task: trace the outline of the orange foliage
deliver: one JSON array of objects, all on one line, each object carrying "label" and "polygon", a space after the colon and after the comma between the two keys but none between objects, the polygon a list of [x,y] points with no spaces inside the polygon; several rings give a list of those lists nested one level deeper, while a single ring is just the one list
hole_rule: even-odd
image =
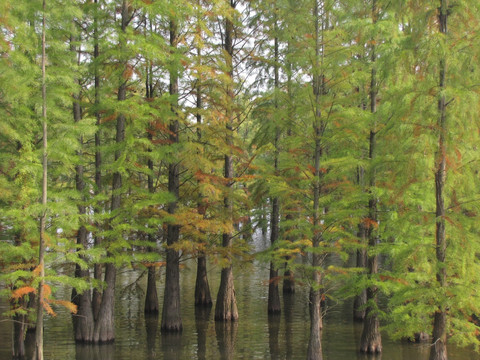
[{"label": "orange foliage", "polygon": [[48,314],[52,316],[56,316],[56,314],[51,307],[48,302],[42,301],[42,303],[43,307]]},{"label": "orange foliage", "polygon": [[63,306],[73,314],[76,314],[78,310],[78,309],[77,305],[72,303],[73,302],[62,300],[55,300],[54,302],[55,304]]},{"label": "orange foliage", "polygon": [[13,291],[11,295],[11,298],[14,299],[18,299],[22,297],[27,294],[31,293],[31,292],[35,293],[36,291],[37,290],[30,286],[24,286]]},{"label": "orange foliage", "polygon": [[378,229],[378,222],[374,220],[369,218],[365,218],[364,220],[364,224],[366,228],[368,228],[372,227],[376,229]]},{"label": "orange foliage", "polygon": [[393,281],[406,285],[408,285],[408,283],[405,279],[395,278],[390,276],[384,275],[379,275],[380,280],[382,281],[386,281],[388,280]]}]

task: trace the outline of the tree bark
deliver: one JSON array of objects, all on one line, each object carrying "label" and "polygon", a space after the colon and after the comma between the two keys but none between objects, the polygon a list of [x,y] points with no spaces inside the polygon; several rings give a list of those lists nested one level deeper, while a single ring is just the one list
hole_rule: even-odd
[{"label": "tree bark", "polygon": [[208,307],[212,306],[212,302],[208,280],[207,271],[207,260],[205,255],[202,255],[197,258],[197,271],[195,293],[195,305],[200,306],[204,306]]},{"label": "tree bark", "polygon": [[[164,298],[164,303],[162,313],[162,319],[161,330],[165,332],[178,332],[182,330],[182,323],[180,309],[180,285],[179,280],[180,276],[179,269],[179,252],[172,247],[178,242],[180,227],[175,224],[167,224],[167,248],[166,271]],[[179,193],[179,164],[174,160],[168,165],[168,191],[174,195],[176,200],[168,204],[168,212],[175,215]],[[179,122],[177,116],[177,103],[171,104],[174,117],[169,126],[171,144],[179,143]],[[170,46],[175,49],[178,40],[177,27],[175,20],[170,19]],[[170,71],[170,95],[176,96],[178,93],[178,76],[175,70]]]},{"label": "tree bark", "polygon": [[[446,105],[446,99],[443,92],[446,87],[446,60],[443,55],[440,61],[439,82],[440,94],[438,102],[438,107],[439,115],[437,125],[439,133],[437,155],[435,167],[436,223],[436,253],[437,269],[436,280],[440,288],[445,288],[447,284],[447,275],[445,263],[447,243],[445,223],[444,189],[446,178],[446,153],[447,149],[446,144],[445,135],[448,130],[446,124],[447,116]],[[439,305],[434,318],[434,322],[430,360],[447,360],[447,310],[443,305]],[[447,34],[448,6],[448,0],[440,0],[439,15],[439,31],[445,38]]]}]

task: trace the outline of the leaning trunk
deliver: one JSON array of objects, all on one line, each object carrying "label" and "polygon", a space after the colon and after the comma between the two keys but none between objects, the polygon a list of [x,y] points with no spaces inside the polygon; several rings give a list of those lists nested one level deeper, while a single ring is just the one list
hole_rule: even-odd
[{"label": "leaning trunk", "polygon": [[[444,93],[446,86],[446,60],[444,56],[440,59],[439,86],[440,96],[438,103],[439,116],[437,126],[439,133],[437,155],[435,167],[436,221],[436,253],[437,269],[436,279],[439,287],[444,288],[447,282],[447,275],[445,261],[447,244],[445,222],[444,188],[446,177],[446,146],[445,135],[448,130],[446,124],[447,115],[446,110],[446,99]],[[446,346],[447,338],[447,309],[443,306],[438,306],[435,314],[433,331],[432,344],[430,355],[430,360],[447,360],[447,350]],[[440,0],[439,17],[439,31],[445,37],[447,33],[448,0]]]}]

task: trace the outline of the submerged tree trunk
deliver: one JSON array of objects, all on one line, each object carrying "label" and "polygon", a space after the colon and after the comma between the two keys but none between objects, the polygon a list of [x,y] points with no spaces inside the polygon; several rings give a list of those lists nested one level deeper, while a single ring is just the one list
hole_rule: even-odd
[{"label": "submerged tree trunk", "polygon": [[42,164],[43,168],[42,189],[42,212],[40,220],[39,258],[39,265],[38,263],[40,281],[39,283],[36,313],[37,317],[36,323],[34,360],[43,360],[43,311],[45,267],[44,259],[45,253],[45,241],[46,221],[47,215],[46,211],[47,203],[47,138],[47,109],[46,86],[46,5],[46,0],[43,0],[42,7],[42,54],[41,59],[42,81],[42,119],[43,125]]},{"label": "submerged tree trunk", "polygon": [[[232,63],[233,53],[233,38],[234,32],[232,19],[227,17],[225,21],[225,34],[224,47],[228,55],[226,57],[227,72],[230,82],[227,86],[226,93],[227,97],[226,120],[226,145],[228,146],[227,153],[224,157],[224,177],[227,183],[226,193],[224,197],[224,209],[233,223],[233,206],[230,191],[232,186],[233,168],[233,160],[230,147],[233,145],[233,110],[232,110],[234,98],[233,79],[233,67]],[[230,321],[238,319],[238,314],[233,276],[233,268],[231,262],[231,258],[228,257],[229,264],[222,269],[220,285],[217,296],[215,311],[215,320],[220,321]],[[232,245],[232,237],[231,233],[223,233],[222,238],[222,245],[228,253]],[[228,1],[233,12],[235,6],[234,1]]]},{"label": "submerged tree trunk", "polygon": [[[182,323],[180,309],[180,286],[179,279],[180,275],[179,268],[179,251],[173,248],[179,239],[180,226],[174,224],[167,224],[167,251],[164,302],[162,313],[162,317],[161,330],[165,332],[177,332],[182,330]],[[168,166],[168,191],[175,196],[175,201],[168,204],[168,212],[173,215],[176,212],[179,193],[179,164],[175,159]],[[171,104],[174,118],[169,124],[170,138],[172,144],[178,143],[179,129],[179,122],[177,116],[177,103]],[[175,70],[170,70],[170,95],[175,96],[178,94],[178,76]],[[177,26],[173,18],[170,22],[170,46],[175,49],[178,41]]]},{"label": "submerged tree trunk", "polygon": [[[436,223],[436,252],[437,270],[436,279],[439,287],[444,288],[447,282],[447,275],[445,262],[446,258],[447,239],[446,237],[445,218],[444,189],[446,178],[446,154],[447,150],[445,136],[448,130],[446,122],[447,118],[446,105],[446,99],[443,91],[446,87],[446,60],[444,55],[440,60],[439,83],[439,88],[440,96],[438,102],[438,107],[439,115],[437,124],[437,128],[439,133],[438,144],[435,167]],[[435,314],[434,321],[431,352],[430,353],[430,360],[447,360],[447,309],[443,306],[439,306]],[[447,33],[448,5],[448,0],[440,0],[439,15],[439,32],[445,37]]]}]

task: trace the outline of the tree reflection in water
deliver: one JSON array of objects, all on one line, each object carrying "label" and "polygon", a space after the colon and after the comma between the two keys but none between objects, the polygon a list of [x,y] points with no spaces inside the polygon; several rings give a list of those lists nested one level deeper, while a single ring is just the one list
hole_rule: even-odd
[{"label": "tree reflection in water", "polygon": [[220,360],[234,360],[234,353],[237,335],[238,325],[238,321],[216,321],[215,324],[215,329],[220,356]]}]

